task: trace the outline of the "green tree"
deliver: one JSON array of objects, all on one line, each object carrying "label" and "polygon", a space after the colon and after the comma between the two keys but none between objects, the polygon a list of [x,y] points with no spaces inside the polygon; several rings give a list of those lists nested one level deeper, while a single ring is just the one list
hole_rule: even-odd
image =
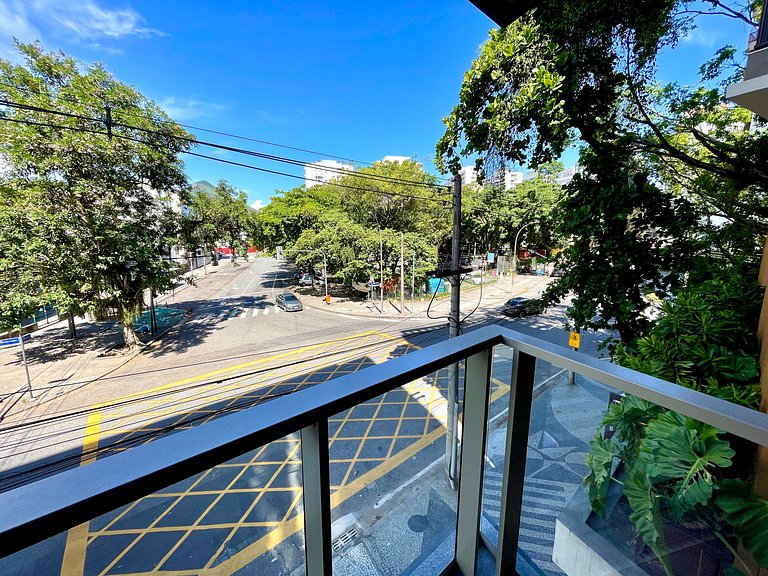
[{"label": "green tree", "polygon": [[[406,258],[410,263],[416,251],[416,283],[420,284],[427,272],[435,268],[438,244],[450,231],[450,200],[446,190],[436,186],[436,179],[425,172],[420,164],[412,161],[400,162],[378,162],[357,172],[343,175],[327,183],[306,188],[302,186],[273,197],[269,205],[259,211],[255,218],[258,239],[270,246],[283,245],[299,267],[319,270],[322,266],[322,252],[327,256],[329,274],[340,277],[346,284],[366,281],[371,277],[379,278],[380,247],[384,253],[384,279],[393,279],[400,252],[400,233],[404,233]],[[404,270],[406,283],[410,286],[413,265]],[[290,250],[306,250],[311,252],[290,252]]]},{"label": "green tree", "polygon": [[439,189],[435,177],[425,172],[421,164],[410,160],[402,161],[381,161],[329,183],[328,187],[336,190],[340,197],[343,210],[354,220],[367,227],[380,230],[389,229],[399,232],[418,232],[436,242],[448,233],[450,222],[450,195],[447,187]]},{"label": "green tree", "polygon": [[[658,87],[654,77],[654,62],[659,49],[673,44],[693,26],[684,1],[656,0],[644,4],[641,11],[634,2],[601,0],[587,3],[545,0],[532,12],[504,30],[494,31],[465,77],[458,104],[445,120],[446,132],[437,145],[439,167],[447,171],[457,168],[462,155],[477,153],[480,166],[516,163],[535,167],[558,158],[566,147],[580,143],[587,176],[573,179],[559,214],[562,218],[561,234],[575,237],[560,291],[549,294],[563,296],[565,286],[577,295],[569,313],[576,327],[600,327],[618,319],[625,337],[632,338],[646,328],[641,311],[648,305],[633,286],[648,285],[662,294],[718,243],[727,257],[747,249],[746,258],[752,258],[765,224],[767,178],[762,161],[768,148],[768,133],[746,130],[748,115],[724,104],[723,74],[735,51],[725,48],[701,68],[702,85],[690,88],[673,85]],[[705,12],[724,12],[750,22],[750,8],[712,1]],[[726,218],[732,241],[717,228],[701,226],[698,216],[717,215]],[[606,262],[616,262],[624,283],[606,283]],[[627,250],[627,242],[635,248],[647,247],[662,258],[647,258],[647,252]],[[662,212],[668,208],[680,212],[681,222],[676,223]],[[599,293],[603,297],[599,307],[591,300]],[[602,316],[601,322],[591,322],[593,312]],[[678,242],[683,250],[664,250]],[[664,184],[651,187],[647,182]]]},{"label": "green tree", "polygon": [[[126,346],[133,348],[139,343],[133,323],[141,313],[145,292],[169,289],[178,273],[162,255],[179,240],[180,218],[173,205],[186,200],[187,184],[179,154],[190,146],[188,142],[177,137],[192,138],[157,106],[129,86],[118,81],[99,64],[84,65],[60,52],[46,53],[39,44],[17,44],[24,61],[21,65],[0,59],[0,95],[6,102],[0,127],[0,153],[9,161],[9,168],[3,175],[3,209],[14,211],[20,206],[28,208],[27,235],[19,245],[17,268],[38,281],[41,290],[60,308],[72,313],[87,311],[98,314],[115,307],[123,326]],[[108,136],[103,118],[108,104],[113,118],[112,137]]]},{"label": "green tree", "polygon": [[[193,192],[190,207],[194,218],[194,227],[192,231],[192,237],[207,250],[218,244],[222,244],[232,249],[234,253],[241,256],[247,253],[247,240],[252,237],[252,221],[254,217],[253,210],[248,205],[248,199],[246,193],[233,187],[224,180],[220,180],[214,188],[210,191],[201,187],[193,188]],[[235,264],[234,257],[231,262]]]},{"label": "green tree", "polygon": [[[292,249],[312,251],[290,254],[301,268],[323,269],[323,253],[326,257],[329,275],[339,277],[348,286],[355,282],[367,282],[371,277],[378,281],[380,277],[380,266],[383,261],[384,279],[389,280],[400,275],[397,265],[399,261],[401,248],[399,232],[391,229],[379,230],[363,226],[342,212],[331,212],[323,218],[316,229],[308,229],[303,232],[296,243],[292,245]],[[418,287],[424,279],[428,271],[435,269],[437,257],[436,245],[419,233],[410,232],[403,235],[404,252],[407,264],[404,268],[405,282],[409,289],[413,280]],[[413,264],[415,254],[415,270]]]},{"label": "green tree", "polygon": [[287,246],[296,241],[304,230],[313,228],[323,214],[340,206],[340,198],[337,191],[321,184],[307,189],[303,185],[287,191],[279,191],[270,199],[270,203],[259,211],[255,217],[255,234],[259,243],[273,248],[277,246]]}]

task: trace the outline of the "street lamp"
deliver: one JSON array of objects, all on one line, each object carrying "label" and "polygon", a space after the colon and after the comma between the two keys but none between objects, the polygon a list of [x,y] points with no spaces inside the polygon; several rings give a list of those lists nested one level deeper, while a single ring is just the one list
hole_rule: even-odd
[{"label": "street lamp", "polygon": [[521,227],[518,231],[515,237],[513,250],[512,269],[513,280],[514,282],[514,277],[516,273],[517,263],[517,249],[519,236],[522,230],[534,223],[530,222]]}]

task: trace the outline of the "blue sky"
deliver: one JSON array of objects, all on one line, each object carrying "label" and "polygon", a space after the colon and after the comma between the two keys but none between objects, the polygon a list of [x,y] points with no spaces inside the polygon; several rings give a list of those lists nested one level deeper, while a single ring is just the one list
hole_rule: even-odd
[{"label": "blue sky", "polygon": [[[368,162],[390,155],[413,156],[431,170],[435,143],[443,131],[441,120],[455,104],[462,79],[493,24],[467,0],[415,1],[405,3],[249,0],[162,2],[155,0],[0,0],[0,57],[12,57],[11,36],[27,41],[40,40],[46,49],[60,49],[84,61],[102,61],[114,75],[156,101],[179,122]],[[700,62],[721,45],[731,42],[741,47],[746,41],[746,28],[726,19],[713,19],[684,39],[673,53],[665,54],[658,65],[662,78],[692,81]],[[246,191],[254,204],[266,203],[276,189],[290,189],[303,181],[189,157],[185,158],[189,179],[215,182],[221,178]],[[304,153],[198,132],[199,138],[311,162],[328,156]],[[219,157],[303,176],[302,169],[221,152]],[[575,155],[569,154],[565,162],[572,163]],[[197,151],[211,155],[210,148]]]}]

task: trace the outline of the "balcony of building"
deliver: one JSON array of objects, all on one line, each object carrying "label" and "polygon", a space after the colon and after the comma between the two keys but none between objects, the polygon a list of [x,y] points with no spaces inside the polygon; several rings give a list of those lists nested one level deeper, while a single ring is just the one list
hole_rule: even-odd
[{"label": "balcony of building", "polygon": [[[79,466],[0,494],[0,574],[26,574],[307,575],[482,574],[590,575],[662,573],[629,522],[618,498],[609,497],[609,521],[598,519],[589,511],[582,482],[587,471],[584,458],[608,404],[618,394],[630,394],[719,428],[749,445],[768,446],[768,416],[505,328],[489,326],[298,391],[273,398],[235,412],[228,411],[206,423],[181,429],[106,457],[85,453]],[[699,559],[678,574],[718,574],[735,559],[728,546],[718,546],[716,536],[701,528],[666,539],[681,562]],[[446,434],[452,400],[447,367],[460,365],[456,449]],[[156,429],[169,423],[142,412],[131,417]],[[187,400],[197,414],[213,408]]]},{"label": "balcony of building", "polygon": [[764,2],[758,30],[749,36],[747,50],[747,61],[742,81],[727,87],[726,97],[731,100],[764,118],[768,118],[768,13]]}]

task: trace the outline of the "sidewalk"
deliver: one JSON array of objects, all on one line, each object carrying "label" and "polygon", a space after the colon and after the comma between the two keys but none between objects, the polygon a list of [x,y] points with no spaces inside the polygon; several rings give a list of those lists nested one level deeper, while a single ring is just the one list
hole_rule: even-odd
[{"label": "sidewalk", "polygon": [[[521,573],[535,573],[544,576],[563,576],[562,572],[552,559],[556,518],[581,486],[588,471],[584,462],[591,440],[608,404],[608,389],[598,383],[578,377],[576,385],[568,385],[566,373],[562,370],[549,382],[538,381],[534,396],[526,462],[519,545],[528,566],[519,567]],[[391,500],[391,505],[377,508],[374,516],[361,511],[350,519],[340,518],[337,523],[357,524],[357,537],[333,557],[334,575],[352,576],[362,573],[373,576],[433,574],[452,557],[455,543],[456,494],[446,485],[442,452],[438,459],[427,465],[414,477],[419,480],[407,490],[399,489],[379,501]],[[498,539],[506,439],[507,400],[499,400],[501,411],[489,419],[481,531],[492,543]],[[492,567],[478,567],[478,574],[493,574]],[[299,568],[291,576],[304,574]],[[442,448],[442,436],[437,444]]]},{"label": "sidewalk", "polygon": [[[111,348],[118,346],[123,342],[122,327],[113,320],[96,322],[78,318],[76,324],[78,339],[70,340],[67,320],[50,324],[32,333],[31,338],[24,341],[32,389],[32,399],[28,391],[24,366],[19,345],[0,349],[0,423],[6,424],[19,419],[40,418],[59,408],[67,395],[115,371],[133,358],[136,354],[104,354]],[[213,296],[248,267],[248,262],[235,267],[227,261],[217,267],[208,266],[208,275],[202,276],[203,270],[197,270],[196,285],[182,284],[172,291],[156,297],[156,309],[158,320],[158,331],[156,335],[150,334],[146,320],[137,322],[138,335],[146,345],[151,346],[173,327],[188,320],[194,312],[193,307],[179,305],[180,300],[202,302]]]},{"label": "sidewalk", "polygon": [[[330,305],[324,302],[324,286],[318,283],[314,288],[294,288],[293,290],[307,307],[327,312],[368,318],[372,319],[379,318],[402,319],[408,316],[424,320],[428,307],[431,316],[445,317],[450,309],[450,292],[439,294],[435,299],[421,298],[412,303],[407,297],[404,302],[404,313],[400,313],[400,299],[383,299],[383,310],[381,300],[362,297],[351,297],[347,294],[340,293],[338,285],[329,285]],[[539,296],[550,282],[550,278],[545,276],[518,275],[514,279],[510,276],[482,285],[473,285],[466,282],[462,285],[461,296],[461,310],[463,316],[477,307],[479,299],[482,308],[501,306],[509,299],[516,296],[535,297]]]}]

